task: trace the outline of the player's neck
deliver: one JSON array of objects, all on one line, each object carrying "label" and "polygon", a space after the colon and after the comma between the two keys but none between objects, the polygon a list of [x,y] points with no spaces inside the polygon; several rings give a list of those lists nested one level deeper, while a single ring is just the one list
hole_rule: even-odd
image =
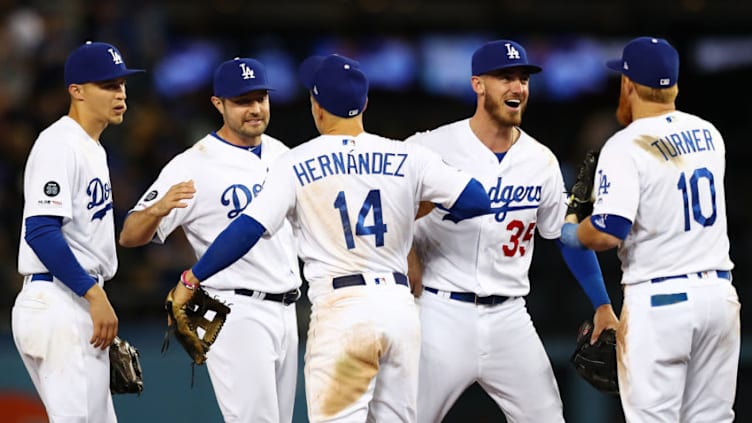
[{"label": "player's neck", "polygon": [[364,132],[364,128],[359,114],[359,117],[346,119],[331,119],[327,122],[325,122],[320,126],[322,135],[347,135],[355,137]]},{"label": "player's neck", "polygon": [[633,105],[632,112],[633,120],[658,116],[672,112],[676,110],[675,104],[674,102],[666,103],[660,103],[641,101]]},{"label": "player's neck", "polygon": [[474,115],[470,120],[469,124],[472,131],[483,144],[495,153],[502,153],[508,151],[517,141],[521,135],[521,131],[513,125],[503,125],[494,124],[478,115]]},{"label": "player's neck", "polygon": [[79,124],[84,131],[88,134],[91,139],[99,143],[101,134],[107,126],[108,122],[96,119],[80,111],[78,108],[71,106],[69,110],[68,116]]}]

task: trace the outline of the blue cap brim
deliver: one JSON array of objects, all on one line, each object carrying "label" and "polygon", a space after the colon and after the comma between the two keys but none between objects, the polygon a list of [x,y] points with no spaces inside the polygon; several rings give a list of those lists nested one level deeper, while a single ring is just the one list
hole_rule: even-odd
[{"label": "blue cap brim", "polygon": [[606,63],[606,67],[614,71],[622,73],[623,71],[623,60],[621,59],[614,59],[612,60],[608,60]]},{"label": "blue cap brim", "polygon": [[126,69],[106,75],[100,77],[95,80],[75,82],[70,82],[73,83],[82,84],[90,82],[100,82],[113,80],[130,76],[134,74],[140,73],[144,73],[146,70],[138,69]]},{"label": "blue cap brim", "polygon": [[509,64],[501,66],[479,72],[474,76],[478,76],[490,73],[496,71],[510,69],[519,69],[529,74],[533,74],[538,73],[542,71],[542,67],[536,65],[526,64]]},{"label": "blue cap brim", "polygon": [[274,88],[269,85],[261,85],[255,86],[249,89],[241,89],[238,91],[234,91],[216,92],[214,95],[221,98],[227,98],[229,99],[242,96],[248,93],[256,91],[274,91]]}]

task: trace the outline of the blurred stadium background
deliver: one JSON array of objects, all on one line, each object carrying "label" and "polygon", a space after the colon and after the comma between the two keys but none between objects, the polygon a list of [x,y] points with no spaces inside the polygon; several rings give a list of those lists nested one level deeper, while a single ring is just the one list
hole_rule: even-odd
[{"label": "blurred stadium background", "polygon": [[[23,205],[22,174],[26,156],[38,132],[67,111],[68,98],[62,80],[62,65],[68,52],[86,39],[117,44],[129,67],[147,68],[147,75],[128,80],[128,113],[124,125],[107,129],[103,137],[110,159],[118,232],[126,213],[170,158],[222,123],[210,102],[212,70],[219,62],[237,56],[255,57],[265,63],[277,90],[271,94],[272,117],[268,132],[293,147],[317,134],[310,118],[307,95],[296,79],[297,64],[310,54],[338,52],[360,60],[373,85],[365,120],[367,131],[399,139],[473,114],[475,97],[469,87],[471,53],[484,41],[507,37],[521,42],[544,72],[532,78],[530,102],[521,126],[558,154],[568,184],[585,150],[599,147],[618,127],[613,116],[618,96],[618,78],[603,66],[605,59],[618,57],[626,41],[642,34],[668,38],[681,53],[679,109],[710,119],[726,138],[728,162],[726,184],[734,279],[743,304],[750,298],[748,259],[752,250],[750,175],[752,124],[752,28],[752,2],[710,0],[499,0],[278,0],[271,2],[231,0],[214,1],[140,0],[0,0],[0,203],[0,422],[44,422],[31,382],[14,347],[10,332],[10,310],[21,283],[15,264]],[[115,397],[120,422],[185,421],[222,421],[205,368],[196,368],[196,385],[191,389],[188,357],[175,345],[163,358],[159,352],[164,329],[163,298],[182,270],[195,260],[181,233],[175,233],[166,245],[119,250],[120,270],[106,288],[121,320],[120,334],[142,350],[146,389],[142,396]],[[578,423],[622,423],[619,401],[599,394],[579,379],[567,362],[579,323],[591,315],[591,307],[552,243],[538,238],[531,274],[532,291],[527,300],[530,311],[555,368],[568,422]],[[496,406],[477,386],[471,386],[454,407],[445,422],[497,422],[505,420]],[[737,422],[752,421],[752,405],[743,400],[752,396],[752,350],[748,307],[742,307],[743,341],[736,406]],[[599,254],[610,292],[618,312],[621,302],[618,261],[613,251]],[[305,300],[298,307],[302,362],[309,309]],[[294,421],[306,422],[301,369]]]}]

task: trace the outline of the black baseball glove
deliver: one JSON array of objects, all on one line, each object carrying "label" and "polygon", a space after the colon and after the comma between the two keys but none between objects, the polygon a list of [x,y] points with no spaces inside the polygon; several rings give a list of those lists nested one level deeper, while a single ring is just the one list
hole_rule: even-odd
[{"label": "black baseball glove", "polygon": [[111,393],[116,394],[136,393],[139,394],[143,391],[143,384],[142,371],[139,358],[140,352],[128,342],[116,336],[113,341],[109,349],[110,367],[110,387]]},{"label": "black baseball glove", "polygon": [[578,221],[581,221],[592,213],[593,207],[592,191],[594,184],[594,180],[598,157],[598,152],[594,151],[588,151],[578,170],[577,178],[571,190],[568,204],[567,215],[576,214]]},{"label": "black baseball glove", "polygon": [[[230,307],[219,300],[210,296],[201,288],[197,288],[190,300],[181,306],[174,304],[173,297],[173,289],[169,292],[165,302],[165,308],[171,322],[162,347],[162,352],[166,351],[169,345],[169,336],[172,332],[196,365],[203,364],[207,359],[206,354],[211,346],[215,341],[230,311]],[[198,332],[199,327],[204,331],[203,336]]]},{"label": "black baseball glove", "polygon": [[601,392],[612,395],[619,395],[617,372],[616,345],[616,332],[612,329],[603,330],[595,343],[591,345],[590,341],[593,329],[592,321],[586,321],[580,326],[577,338],[577,347],[570,359],[578,374],[591,385]]}]

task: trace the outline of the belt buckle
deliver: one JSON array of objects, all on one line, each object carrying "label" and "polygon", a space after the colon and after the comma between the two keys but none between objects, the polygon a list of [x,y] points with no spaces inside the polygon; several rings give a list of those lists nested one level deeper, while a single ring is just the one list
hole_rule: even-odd
[{"label": "belt buckle", "polygon": [[474,294],[474,303],[476,306],[479,305],[479,296],[476,294]]},{"label": "belt buckle", "polygon": [[[285,293],[283,297],[283,302],[286,306],[287,305],[294,303],[301,298],[302,293],[301,293],[300,289],[296,289],[293,293],[289,292]],[[288,299],[293,296],[292,300]]]}]

